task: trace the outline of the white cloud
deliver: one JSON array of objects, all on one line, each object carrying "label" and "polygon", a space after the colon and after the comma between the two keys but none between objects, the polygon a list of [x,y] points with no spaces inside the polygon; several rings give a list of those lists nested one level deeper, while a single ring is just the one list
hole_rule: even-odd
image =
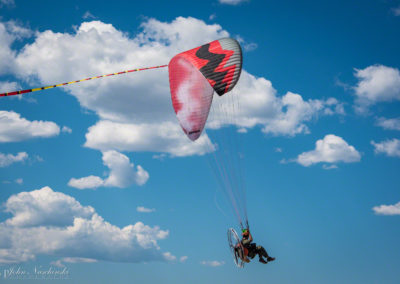
[{"label": "white cloud", "polygon": [[344,104],[340,102],[336,99],[332,97],[331,97],[324,102],[325,106],[324,111],[323,111],[325,115],[335,115],[333,114],[345,115]]},{"label": "white cloud", "polygon": [[54,136],[59,134],[60,130],[57,124],[53,122],[45,121],[30,121],[26,119],[21,117],[18,113],[11,111],[0,111],[0,142],[11,142],[18,141],[40,137],[49,137]]},{"label": "white cloud", "polygon": [[[29,37],[34,33],[29,29],[24,27],[18,23],[14,21],[3,22],[5,23],[0,22],[0,75],[16,71],[15,70],[15,61],[16,51],[12,50],[11,46],[15,41],[20,40],[27,37]],[[12,1],[3,0],[0,4],[0,7],[7,4],[9,5],[15,3]],[[15,90],[14,88],[10,90]],[[9,89],[5,91],[10,91]]]},{"label": "white cloud", "polygon": [[91,127],[86,135],[86,141],[85,146],[96,149],[103,150],[116,149],[122,151],[135,151],[165,152],[175,156],[202,155],[212,150],[211,143],[207,135],[203,135],[193,143],[184,135],[182,130],[177,122],[167,122],[159,124],[130,124],[107,121],[101,121]]},{"label": "white cloud", "polygon": [[[18,178],[14,180],[14,182],[20,185],[23,184],[23,180],[22,178]],[[5,180],[1,182],[4,184],[11,184],[12,182],[8,180]]]},{"label": "white cloud", "polygon": [[142,185],[146,183],[150,175],[139,165],[135,169],[134,164],[130,163],[129,158],[122,154],[115,151],[108,151],[103,153],[103,162],[106,166],[110,168],[110,173],[108,177],[104,181],[105,186],[126,187],[134,183],[138,185]]},{"label": "white cloud", "polygon": [[[208,25],[203,21],[190,17],[179,17],[170,22],[162,22],[155,19],[148,19],[140,25],[141,30],[135,32],[136,36],[131,38],[124,32],[118,30],[110,24],[99,21],[84,22],[72,33],[56,33],[49,30],[37,33],[33,43],[26,45],[16,57],[16,72],[22,78],[32,80],[38,79],[43,84],[50,84],[96,75],[131,69],[137,67],[165,64],[177,53],[216,39],[230,36],[219,24]],[[92,110],[98,114],[100,121],[88,130],[85,146],[104,151],[110,150],[129,151],[149,151],[169,154],[173,156],[201,155],[211,151],[208,137],[204,135],[198,143],[191,143],[185,136],[179,126],[171,105],[167,69],[159,69],[150,71],[124,75],[63,87],[66,91],[77,98],[82,107]],[[210,120],[208,127],[215,128],[234,123],[243,131],[247,128],[260,126],[265,134],[292,136],[301,133],[309,133],[306,123],[320,115],[343,114],[343,105],[331,98],[326,100],[304,100],[300,95],[290,92],[282,96],[278,96],[270,81],[252,75],[244,70],[238,84],[231,92],[222,98],[216,97],[214,102],[229,101],[235,96],[240,102],[240,107],[237,111],[235,121],[228,119]],[[220,110],[216,105],[214,117],[220,117]]]},{"label": "white cloud", "polygon": [[[20,185],[23,184],[23,180],[22,178],[18,178],[14,180],[14,182]],[[11,184],[12,182],[8,180],[3,180],[2,183],[5,184]]]},{"label": "white cloud", "polygon": [[6,167],[14,163],[18,162],[22,162],[28,158],[28,154],[25,152],[19,152],[17,155],[7,154],[0,153],[0,167]]},{"label": "white cloud", "polygon": [[187,261],[188,257],[189,256],[183,256],[181,257],[180,257],[179,261],[182,263]]},{"label": "white cloud", "polygon": [[11,20],[5,23],[6,27],[8,33],[12,35],[14,40],[19,40],[33,36],[34,32],[28,27],[23,26],[20,22]]},{"label": "white cloud", "polygon": [[84,262],[88,259],[95,261],[132,262],[165,261],[171,260],[175,257],[167,252],[161,252],[157,242],[167,237],[170,232],[161,230],[158,226],[150,227],[140,222],[120,228],[105,221],[102,217],[98,215],[92,207],[82,205],[72,197],[59,192],[54,192],[49,186],[30,192],[24,192],[11,196],[6,203],[6,211],[14,214],[11,218],[0,224],[0,263],[17,263],[31,260],[40,255],[47,255],[62,257],[62,262],[72,262],[77,261]]},{"label": "white cloud", "polygon": [[373,207],[373,210],[376,214],[381,215],[400,215],[400,202],[397,203],[393,205],[382,205]]},{"label": "white cloud", "polygon": [[[309,130],[305,123],[320,115],[343,114],[340,102],[332,98],[325,100],[311,100],[304,101],[301,95],[290,92],[281,97],[277,96],[277,91],[272,87],[272,83],[264,78],[258,78],[242,70],[242,74],[238,84],[230,93],[222,97],[215,97],[213,103],[208,123],[209,128],[218,128],[222,125],[232,124],[231,116],[236,118],[232,121],[240,128],[251,128],[260,125],[264,133],[275,135],[281,135],[292,136],[302,133],[309,133]],[[226,101],[236,103],[240,106],[236,108],[226,108]]]},{"label": "white cloud", "polygon": [[311,151],[302,153],[297,157],[296,161],[300,164],[307,167],[313,164],[322,162],[329,163],[334,163],[343,162],[347,163],[360,161],[361,157],[360,153],[352,146],[347,143],[343,138],[332,134],[324,136],[324,138],[317,141],[315,149]]},{"label": "white cloud", "polygon": [[203,265],[212,267],[216,267],[224,265],[226,263],[223,261],[219,261],[213,260],[215,261],[201,261],[200,263]]},{"label": "white cloud", "polygon": [[136,208],[137,212],[144,213],[151,213],[156,211],[156,209],[154,208],[148,208],[141,206],[139,206]]},{"label": "white cloud", "polygon": [[39,162],[43,162],[44,160],[41,156],[37,155],[34,155],[33,160]]},{"label": "white cloud", "polygon": [[67,126],[63,126],[61,130],[64,134],[65,133],[71,134],[72,133],[72,129]]},{"label": "white cloud", "polygon": [[4,82],[0,82],[0,93],[11,92],[11,91],[15,91],[21,88],[19,84],[15,82],[3,81]]},{"label": "white cloud", "polygon": [[252,51],[258,48],[258,44],[253,42],[249,42],[251,43],[245,43],[243,47],[244,50],[247,51]]},{"label": "white cloud", "polygon": [[170,252],[166,252],[164,253],[163,254],[164,258],[168,261],[174,261],[176,260],[176,256],[172,255]]},{"label": "white cloud", "polygon": [[0,75],[10,71],[13,67],[14,60],[15,56],[15,52],[11,49],[11,45],[16,39],[16,37],[11,34],[7,29],[6,24],[2,23],[0,23]]},{"label": "white cloud", "polygon": [[233,5],[237,5],[241,3],[247,2],[250,0],[219,0],[219,3],[224,4]]},{"label": "white cloud", "polygon": [[385,129],[390,130],[400,130],[400,117],[396,118],[386,119],[388,118],[380,117],[377,121],[377,125],[380,126]]},{"label": "white cloud", "polygon": [[388,155],[386,156],[395,157],[400,157],[400,140],[394,138],[394,139],[382,141],[383,142],[377,143],[371,140],[371,144],[376,148],[374,150],[376,154],[382,153]]},{"label": "white cloud", "polygon": [[49,264],[59,267],[65,267],[65,264],[63,263],[94,263],[98,261],[95,259],[88,258],[74,257],[65,257],[55,261],[54,261]]},{"label": "white cloud", "polygon": [[238,41],[243,49],[243,50],[248,51],[252,51],[256,49],[257,49],[258,45],[256,43],[252,42],[247,42],[240,36],[236,36],[237,41]]},{"label": "white cloud", "polygon": [[322,169],[329,170],[338,168],[337,165],[331,164],[333,165],[325,165],[325,163],[322,167],[324,168]]},{"label": "white cloud", "polygon": [[86,11],[82,17],[84,19],[93,19],[97,18],[89,11]]},{"label": "white cloud", "polygon": [[8,225],[16,227],[28,227],[40,225],[49,226],[65,226],[72,225],[75,217],[86,218],[90,218],[95,212],[93,208],[89,206],[85,207],[81,206],[74,198],[59,192],[55,192],[49,187],[45,187],[41,189],[28,192],[22,192],[10,197],[5,204],[5,211],[10,213],[14,216],[5,222]]},{"label": "white cloud", "polygon": [[[271,133],[275,135],[288,135],[293,136],[300,133],[309,133],[309,129],[303,122],[309,121],[317,114],[324,109],[324,102],[318,100],[314,100],[304,101],[300,95],[289,92],[278,102],[280,105],[279,113],[267,123],[263,129],[263,132],[267,133]],[[286,108],[286,112],[282,111]]]},{"label": "white cloud", "polygon": [[97,176],[90,176],[77,179],[73,178],[69,181],[68,185],[80,189],[92,188],[96,188],[101,186],[110,187],[117,187],[124,188],[128,187],[133,184],[142,185],[146,183],[149,177],[148,171],[146,171],[139,165],[135,167],[130,161],[128,157],[114,150],[113,150],[103,152],[103,164],[108,167],[110,171],[108,177],[104,179]]},{"label": "white cloud", "polygon": [[356,98],[356,110],[362,113],[367,111],[369,106],[379,102],[388,102],[398,100],[400,100],[400,73],[398,69],[381,65],[373,65],[363,69],[355,69],[355,75],[359,81],[356,87],[354,87]]},{"label": "white cloud", "polygon": [[84,177],[77,179],[72,177],[68,183],[69,186],[74,187],[80,189],[94,189],[104,185],[104,183],[103,179],[97,176],[95,176],[91,175],[91,176]]},{"label": "white cloud", "polygon": [[153,159],[157,159],[161,161],[165,160],[164,159],[167,155],[164,153],[160,153],[162,154],[156,154],[152,156]]}]

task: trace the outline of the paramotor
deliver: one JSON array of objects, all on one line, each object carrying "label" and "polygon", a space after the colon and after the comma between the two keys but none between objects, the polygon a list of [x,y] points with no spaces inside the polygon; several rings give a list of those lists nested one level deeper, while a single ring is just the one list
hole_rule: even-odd
[{"label": "paramotor", "polygon": [[245,259],[245,249],[241,243],[240,239],[236,232],[233,228],[229,228],[231,229],[228,229],[228,241],[229,247],[231,251],[235,265],[239,268],[243,268],[244,267]]}]

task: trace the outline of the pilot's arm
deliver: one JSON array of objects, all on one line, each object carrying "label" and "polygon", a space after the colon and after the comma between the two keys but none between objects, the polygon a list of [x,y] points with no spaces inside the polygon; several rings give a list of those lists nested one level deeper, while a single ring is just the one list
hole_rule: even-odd
[{"label": "pilot's arm", "polygon": [[249,238],[248,239],[250,242],[250,244],[253,240],[251,233],[249,231]]}]

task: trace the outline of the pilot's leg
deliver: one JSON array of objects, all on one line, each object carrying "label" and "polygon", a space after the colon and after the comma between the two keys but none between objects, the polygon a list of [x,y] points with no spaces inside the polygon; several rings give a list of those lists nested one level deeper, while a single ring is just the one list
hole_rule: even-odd
[{"label": "pilot's leg", "polygon": [[276,259],[274,258],[269,256],[266,250],[261,246],[257,246],[256,249],[256,251],[259,256],[259,261],[263,263],[266,263],[264,259],[262,258],[265,257],[267,258],[267,261],[272,261]]}]

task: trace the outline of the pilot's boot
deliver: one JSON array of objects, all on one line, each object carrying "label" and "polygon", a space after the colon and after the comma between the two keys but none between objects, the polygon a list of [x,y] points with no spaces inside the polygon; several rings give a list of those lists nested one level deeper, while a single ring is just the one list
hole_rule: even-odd
[{"label": "pilot's boot", "polygon": [[265,261],[260,255],[259,260],[259,262],[266,264],[269,262],[267,261]]}]

